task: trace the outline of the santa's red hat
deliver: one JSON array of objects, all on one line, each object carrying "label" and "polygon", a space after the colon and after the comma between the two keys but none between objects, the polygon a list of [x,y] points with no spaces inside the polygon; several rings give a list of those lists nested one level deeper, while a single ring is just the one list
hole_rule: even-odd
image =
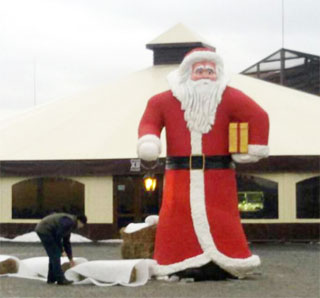
[{"label": "santa's red hat", "polygon": [[221,57],[211,49],[209,48],[201,47],[203,48],[195,48],[187,53],[184,58],[179,67],[179,71],[181,75],[185,73],[189,70],[190,70],[193,64],[197,62],[205,61],[209,61],[215,63],[218,71],[218,74],[223,68],[223,61]]}]

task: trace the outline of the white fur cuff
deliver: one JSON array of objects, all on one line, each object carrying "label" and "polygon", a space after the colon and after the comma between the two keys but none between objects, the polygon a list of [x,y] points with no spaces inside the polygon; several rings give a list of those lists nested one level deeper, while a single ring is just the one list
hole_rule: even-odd
[{"label": "white fur cuff", "polygon": [[265,145],[248,145],[248,152],[250,155],[254,155],[259,157],[262,158],[268,157],[269,153],[269,147]]},{"label": "white fur cuff", "polygon": [[264,145],[249,145],[248,148],[248,154],[232,154],[232,158],[235,162],[240,163],[249,163],[256,162],[263,158],[268,157],[269,153],[269,147]]},{"label": "white fur cuff", "polygon": [[237,163],[250,163],[257,162],[260,158],[256,156],[248,154],[232,154],[232,159]]},{"label": "white fur cuff", "polygon": [[137,149],[137,153],[139,158],[144,159],[142,160],[152,161],[157,159],[161,153],[161,142],[159,138],[155,135],[147,134],[149,135],[145,135],[138,140]]}]

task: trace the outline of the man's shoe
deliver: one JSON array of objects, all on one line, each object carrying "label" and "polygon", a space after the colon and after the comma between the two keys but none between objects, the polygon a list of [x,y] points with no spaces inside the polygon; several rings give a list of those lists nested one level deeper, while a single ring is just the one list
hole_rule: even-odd
[{"label": "man's shoe", "polygon": [[61,281],[58,281],[57,284],[60,285],[69,285],[73,283],[73,281],[70,281],[66,279],[65,279]]},{"label": "man's shoe", "polygon": [[57,281],[54,280],[47,280],[47,284],[53,284]]}]

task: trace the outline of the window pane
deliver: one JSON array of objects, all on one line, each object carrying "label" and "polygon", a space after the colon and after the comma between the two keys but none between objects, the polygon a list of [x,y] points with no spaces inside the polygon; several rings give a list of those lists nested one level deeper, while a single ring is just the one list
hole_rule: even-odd
[{"label": "window pane", "polygon": [[12,186],[12,219],[39,219],[53,212],[64,212],[73,214],[84,213],[84,185],[71,179],[55,178],[34,178],[36,179],[25,180]]},{"label": "window pane", "polygon": [[305,63],[305,58],[296,58],[298,59],[288,60],[286,61],[285,66],[286,69],[295,67],[304,65]]},{"label": "window pane", "polygon": [[266,58],[267,61],[270,60],[280,59],[281,57],[281,52],[280,51],[276,53],[267,59]]},{"label": "window pane", "polygon": [[132,176],[128,176],[124,177],[119,177],[119,180],[116,186],[117,210],[118,214],[131,214],[136,212],[135,203],[136,205],[135,198],[136,194],[136,190],[135,186],[137,182],[136,183],[136,178]]},{"label": "window pane", "polygon": [[298,57],[296,54],[286,51],[285,54],[285,58],[291,58]]},{"label": "window pane", "polygon": [[260,65],[260,71],[268,71],[272,70],[272,71],[276,70],[280,70],[280,61],[271,61],[273,62],[263,63],[263,61]]},{"label": "window pane", "polygon": [[243,73],[249,74],[250,73],[255,73],[259,70],[258,69],[256,65],[252,67]]},{"label": "window pane", "polygon": [[278,183],[265,179],[253,176],[240,174],[242,175],[237,175],[238,193],[238,204],[241,218],[278,218]]},{"label": "window pane", "polygon": [[320,176],[304,180],[296,184],[296,191],[297,205],[296,203],[297,208],[296,213],[297,211],[297,218],[320,218],[320,190],[319,192],[320,186]]}]

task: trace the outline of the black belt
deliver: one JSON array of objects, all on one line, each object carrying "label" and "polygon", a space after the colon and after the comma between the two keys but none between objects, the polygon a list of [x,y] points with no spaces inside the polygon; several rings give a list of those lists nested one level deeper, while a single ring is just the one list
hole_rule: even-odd
[{"label": "black belt", "polygon": [[170,156],[166,158],[166,169],[174,169],[172,170],[181,169],[222,169],[233,168],[233,163],[229,155],[223,156],[215,156],[195,155],[189,156]]}]

